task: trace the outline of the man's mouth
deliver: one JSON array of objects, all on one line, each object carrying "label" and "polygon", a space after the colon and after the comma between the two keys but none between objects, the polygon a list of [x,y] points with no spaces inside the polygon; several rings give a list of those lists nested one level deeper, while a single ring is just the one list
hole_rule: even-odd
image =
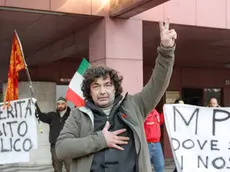
[{"label": "man's mouth", "polygon": [[97,99],[100,101],[104,101],[108,99],[108,97],[101,97]]}]

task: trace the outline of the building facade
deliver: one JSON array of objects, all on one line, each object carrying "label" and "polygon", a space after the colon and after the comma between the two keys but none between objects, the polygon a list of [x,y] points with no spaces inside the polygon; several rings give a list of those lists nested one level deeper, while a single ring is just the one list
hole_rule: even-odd
[{"label": "building facade", "polygon": [[[230,41],[230,3],[226,0],[173,0],[169,1],[155,0],[143,1],[133,0],[124,1],[102,0],[42,0],[31,3],[27,0],[6,0],[0,2],[0,37],[1,41],[0,70],[0,80],[2,84],[6,82],[11,42],[14,28],[18,31],[22,42],[26,58],[35,89],[35,96],[40,104],[43,111],[55,110],[56,90],[56,85],[68,85],[68,81],[74,74],[83,57],[87,59],[93,64],[104,64],[116,69],[124,76],[123,90],[133,94],[141,90],[143,86],[148,80],[154,67],[156,55],[156,49],[159,44],[159,36],[158,21],[170,16],[172,25],[178,33],[175,67],[169,88],[162,99],[163,103],[172,103],[176,98],[181,97],[189,104],[205,105],[209,97],[216,96],[222,106],[230,106],[230,69],[229,49]],[[50,164],[48,137],[48,127],[45,123],[43,134],[39,133],[39,149],[32,152],[30,164]],[[20,98],[29,97],[29,90],[22,89],[28,87],[26,72],[20,72]],[[163,138],[165,157],[172,158],[166,132],[163,128],[164,133]]]}]

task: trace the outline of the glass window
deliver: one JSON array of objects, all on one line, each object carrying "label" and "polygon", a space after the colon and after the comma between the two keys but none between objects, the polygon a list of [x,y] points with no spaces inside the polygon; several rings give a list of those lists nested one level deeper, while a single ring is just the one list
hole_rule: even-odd
[{"label": "glass window", "polygon": [[204,91],[204,99],[205,105],[206,107],[209,103],[210,98],[215,98],[217,99],[220,106],[222,105],[222,89],[220,88],[205,88]]}]

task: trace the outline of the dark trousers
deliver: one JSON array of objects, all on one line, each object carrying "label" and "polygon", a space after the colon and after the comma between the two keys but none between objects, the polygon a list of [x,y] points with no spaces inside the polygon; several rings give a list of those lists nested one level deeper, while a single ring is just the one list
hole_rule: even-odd
[{"label": "dark trousers", "polygon": [[71,160],[60,160],[58,159],[55,151],[55,147],[52,146],[51,149],[52,165],[54,169],[54,172],[62,172],[63,164],[63,162],[66,169],[66,172],[70,172],[70,170]]},{"label": "dark trousers", "polygon": [[176,167],[173,172],[177,172],[177,171]]}]

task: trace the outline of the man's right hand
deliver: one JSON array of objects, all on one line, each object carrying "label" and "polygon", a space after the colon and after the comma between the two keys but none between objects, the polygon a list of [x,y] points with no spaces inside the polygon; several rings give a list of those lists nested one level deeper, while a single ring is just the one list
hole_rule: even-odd
[{"label": "man's right hand", "polygon": [[127,137],[121,136],[117,136],[120,134],[125,132],[127,130],[125,129],[120,129],[112,132],[108,131],[110,127],[110,125],[108,121],[107,121],[105,126],[103,130],[102,131],[102,132],[104,136],[108,147],[113,148],[120,150],[125,150],[120,146],[117,145],[121,145],[128,144],[128,142],[129,138]]}]

